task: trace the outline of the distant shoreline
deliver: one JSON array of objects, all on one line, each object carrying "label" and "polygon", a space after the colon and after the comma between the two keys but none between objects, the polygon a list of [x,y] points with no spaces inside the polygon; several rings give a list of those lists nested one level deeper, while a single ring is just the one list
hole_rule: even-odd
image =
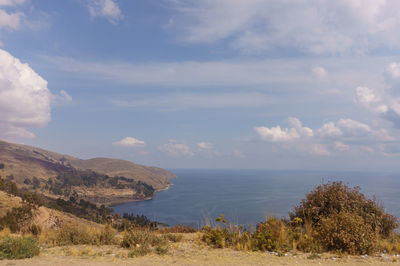
[{"label": "distant shoreline", "polygon": [[174,184],[170,183],[172,184],[168,184],[165,188],[155,190],[153,196],[143,198],[143,199],[122,198],[117,200],[115,200],[109,201],[112,203],[106,204],[108,207],[112,207],[123,204],[132,202],[136,202],[147,201],[152,200],[155,194],[155,193],[167,190]]}]

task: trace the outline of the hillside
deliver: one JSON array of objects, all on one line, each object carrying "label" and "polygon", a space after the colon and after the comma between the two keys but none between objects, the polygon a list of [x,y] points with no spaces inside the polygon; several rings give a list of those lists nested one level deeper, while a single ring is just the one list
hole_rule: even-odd
[{"label": "hillside", "polygon": [[49,197],[59,198],[60,197],[68,199],[72,196],[76,198],[82,198],[97,203],[111,204],[133,200],[140,200],[152,198],[154,191],[166,189],[170,186],[170,179],[175,177],[174,173],[158,168],[139,165],[128,161],[115,159],[99,158],[84,160],[34,147],[0,141],[0,176],[7,177],[11,179],[25,189],[31,190]]}]

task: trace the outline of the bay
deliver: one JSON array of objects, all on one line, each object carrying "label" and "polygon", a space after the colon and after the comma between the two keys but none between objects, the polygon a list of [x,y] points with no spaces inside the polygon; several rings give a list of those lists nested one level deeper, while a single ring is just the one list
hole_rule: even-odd
[{"label": "bay", "polygon": [[199,227],[223,213],[230,222],[252,226],[264,220],[268,215],[280,218],[284,216],[288,217],[289,211],[303,199],[306,193],[310,192],[316,185],[333,181],[340,181],[352,187],[359,186],[362,193],[371,198],[375,196],[378,202],[384,205],[387,211],[400,218],[400,174],[392,173],[373,173],[318,171],[282,171],[260,170],[225,170],[173,169],[178,178],[171,181],[175,184],[167,190],[156,193],[152,200],[137,202],[132,202],[114,206],[114,213],[126,213],[142,214],[153,220],[171,225],[183,224]]}]

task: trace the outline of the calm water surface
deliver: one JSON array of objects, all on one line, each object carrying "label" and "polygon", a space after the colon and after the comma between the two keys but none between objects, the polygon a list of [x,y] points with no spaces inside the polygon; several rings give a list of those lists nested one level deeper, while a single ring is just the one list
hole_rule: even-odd
[{"label": "calm water surface", "polygon": [[287,216],[292,207],[298,204],[307,192],[311,191],[315,185],[330,181],[342,181],[351,186],[360,186],[363,193],[370,197],[375,195],[378,201],[384,203],[385,209],[400,218],[400,174],[365,173],[347,172],[274,171],[260,170],[188,170],[172,170],[179,178],[172,180],[174,185],[168,190],[157,193],[153,199],[148,201],[127,203],[113,207],[116,213],[122,213],[126,212],[145,215],[151,219],[171,225],[180,224],[198,226],[204,225],[205,217],[215,219],[221,212],[232,222],[248,225],[253,225],[265,219],[266,216],[274,216],[278,217]]}]

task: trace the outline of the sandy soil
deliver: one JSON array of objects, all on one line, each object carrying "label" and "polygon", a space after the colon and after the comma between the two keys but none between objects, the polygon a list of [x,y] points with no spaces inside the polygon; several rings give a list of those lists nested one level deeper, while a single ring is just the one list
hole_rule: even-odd
[{"label": "sandy soil", "polygon": [[185,237],[182,242],[171,244],[168,253],[165,255],[150,254],[142,257],[128,258],[127,255],[129,251],[116,246],[75,246],[44,248],[39,256],[30,259],[7,261],[0,261],[0,265],[41,265],[45,266],[62,265],[66,265],[70,266],[77,265],[400,265],[400,256],[383,255],[375,256],[349,256],[339,257],[333,254],[321,254],[317,258],[313,258],[310,254],[301,254],[289,253],[282,257],[272,253],[235,251],[230,249],[212,249],[203,245],[196,240],[194,233],[190,238]]}]

